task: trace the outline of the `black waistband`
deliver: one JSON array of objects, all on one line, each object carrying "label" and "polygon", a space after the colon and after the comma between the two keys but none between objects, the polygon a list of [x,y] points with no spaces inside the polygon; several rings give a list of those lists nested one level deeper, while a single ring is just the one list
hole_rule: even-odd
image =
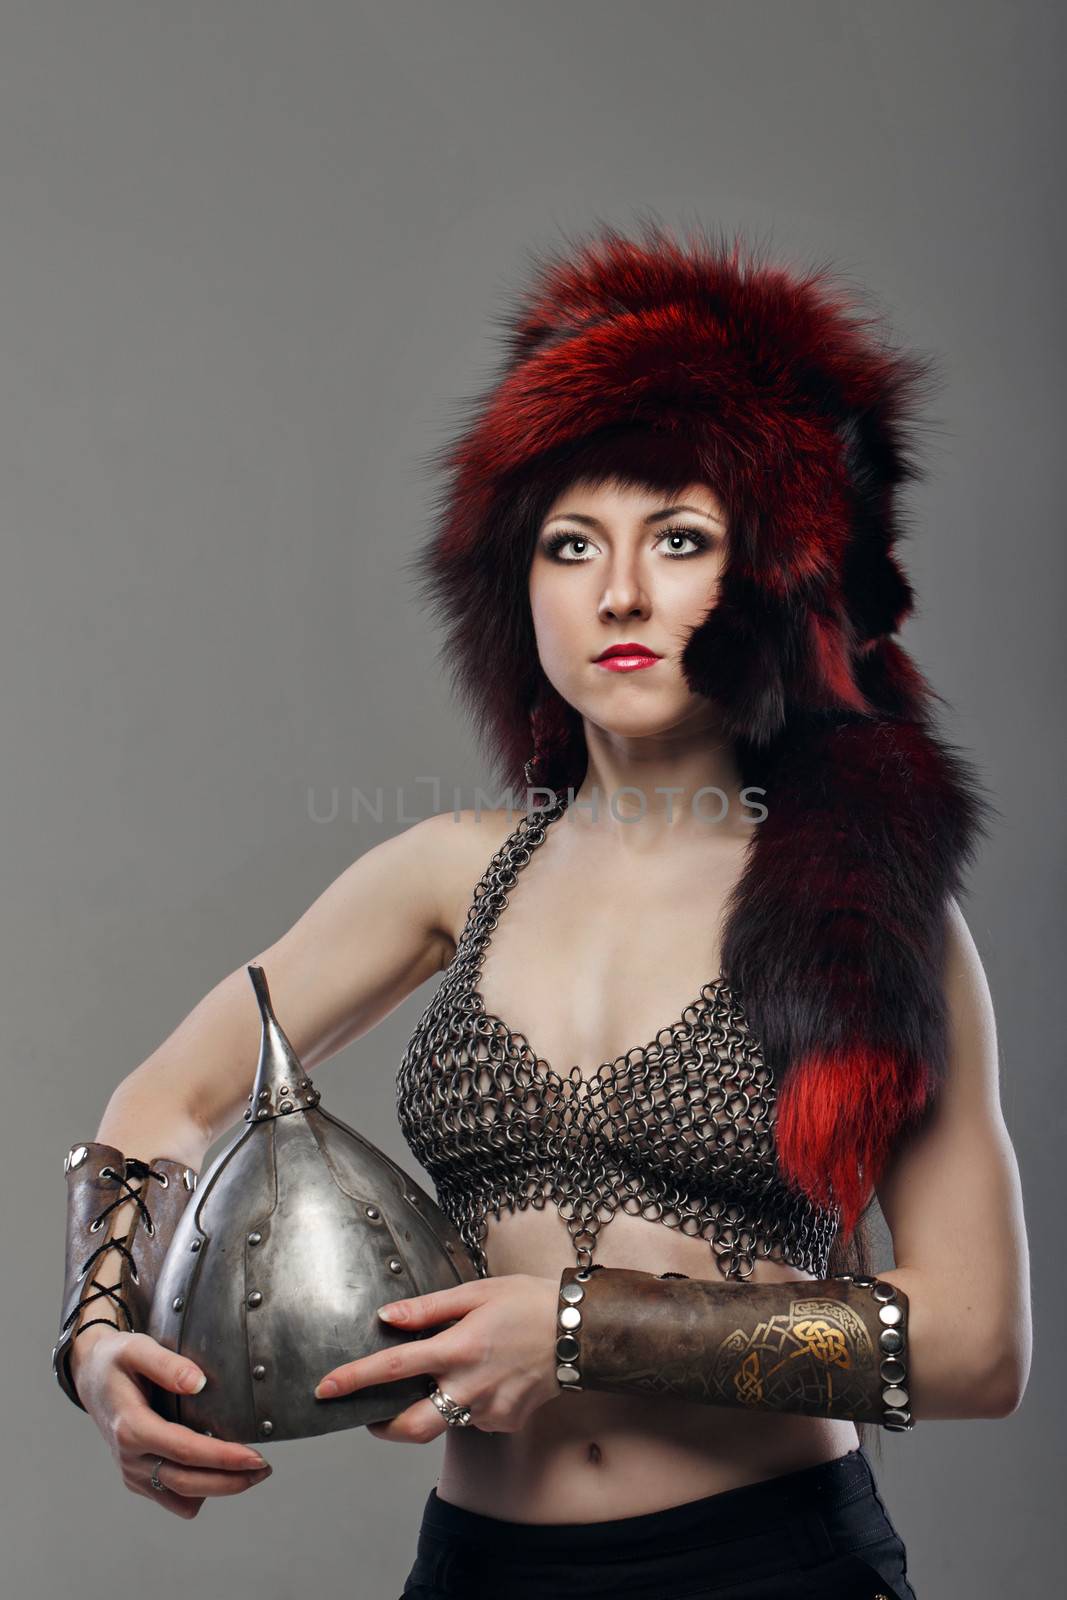
[{"label": "black waistband", "polygon": [[746,1534],[765,1534],[773,1520],[841,1507],[872,1492],[875,1478],[862,1447],[832,1460],[649,1513],[597,1522],[555,1523],[525,1523],[495,1518],[463,1508],[441,1499],[433,1488],[424,1507],[423,1528],[450,1540],[465,1539],[484,1552],[498,1552],[519,1560],[535,1553],[542,1561],[559,1552],[591,1554],[611,1547],[616,1553],[654,1541],[699,1535],[701,1543],[714,1543],[717,1538],[736,1540]]}]

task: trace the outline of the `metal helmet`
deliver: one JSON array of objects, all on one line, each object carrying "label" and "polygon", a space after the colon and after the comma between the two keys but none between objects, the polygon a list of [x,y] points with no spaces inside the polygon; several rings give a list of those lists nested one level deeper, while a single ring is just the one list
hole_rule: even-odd
[{"label": "metal helmet", "polygon": [[379,1305],[473,1280],[478,1274],[457,1230],[432,1198],[384,1153],[321,1107],[321,1099],[275,1018],[263,968],[248,965],[263,1021],[260,1055],[245,1128],[206,1170],[181,1217],[160,1270],[146,1331],[161,1344],[194,1360],[209,1380],[199,1394],[181,1396],[156,1388],[152,1402],[163,1415],[214,1437],[243,1442],[306,1437],[389,1419],[428,1394],[432,1383],[426,1374],[362,1388],[349,1396],[319,1401],[312,1391],[322,1375],[337,1365],[419,1336],[389,1328],[375,1315]]}]

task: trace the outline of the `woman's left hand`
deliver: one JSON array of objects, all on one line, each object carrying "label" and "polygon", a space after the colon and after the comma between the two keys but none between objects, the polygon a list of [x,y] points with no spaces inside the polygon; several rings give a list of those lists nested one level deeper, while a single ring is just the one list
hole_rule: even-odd
[{"label": "woman's left hand", "polygon": [[[386,1348],[325,1373],[314,1393],[322,1399],[346,1395],[363,1386],[393,1381],[424,1372],[458,1404],[470,1408],[472,1426],[489,1433],[518,1432],[536,1409],[560,1394],[555,1350],[559,1281],[522,1273],[465,1282],[431,1294],[387,1303],[398,1314],[385,1320],[397,1329],[416,1331],[460,1319],[441,1333]],[[429,1442],[448,1429],[447,1420],[428,1397],[389,1420],[366,1425],[375,1437],[401,1442]],[[328,1395],[323,1386],[329,1379],[337,1388]]]}]

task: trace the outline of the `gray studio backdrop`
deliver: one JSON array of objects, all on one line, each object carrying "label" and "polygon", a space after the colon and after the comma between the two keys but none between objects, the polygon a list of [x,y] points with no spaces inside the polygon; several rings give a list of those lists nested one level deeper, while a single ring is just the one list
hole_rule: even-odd
[{"label": "gray studio backdrop", "polygon": [[[437,665],[437,642],[401,571],[428,523],[430,486],[418,466],[495,358],[489,320],[527,248],[600,218],[625,226],[644,205],[671,222],[741,227],[801,259],[832,258],[878,293],[903,338],[941,353],[946,375],[928,482],[913,494],[909,562],[923,605],[904,638],[951,704],[950,734],[972,750],[1006,815],[964,908],[989,974],[1001,1035],[1003,1108],[1020,1159],[1035,1271],[1036,1356],[1026,1401],[1010,1420],[929,1423],[885,1439],[879,1484],[904,1538],[921,1600],[1039,1594],[1062,1575],[1062,1165],[1045,1154],[1061,1132],[1061,728],[1063,263],[1060,11],[1047,3],[553,3],[318,0],[5,0],[0,9],[0,469],[4,567],[0,656],[3,713],[4,1435],[0,1495],[4,1590],[25,1600],[138,1594],[282,1600],[307,1592],[395,1600],[443,1447],[390,1445],[358,1431],[277,1446],[268,1483],[185,1524],[127,1492],[93,1423],[62,1398],[48,1370],[61,1293],[65,1149],[95,1131],[109,1094],[223,974],[277,937],[355,856],[434,807],[420,777],[436,775],[468,805],[486,770]],[[327,1105],[411,1168],[393,1113],[393,1074],[427,987],[319,1074]],[[384,821],[320,820],[334,790],[386,791]]]}]

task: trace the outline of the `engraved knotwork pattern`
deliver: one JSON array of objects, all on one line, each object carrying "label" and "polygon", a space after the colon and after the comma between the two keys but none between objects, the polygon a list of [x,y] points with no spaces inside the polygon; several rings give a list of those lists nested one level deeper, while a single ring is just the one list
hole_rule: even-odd
[{"label": "engraved knotwork pattern", "polygon": [[876,1352],[864,1321],[843,1299],[795,1301],[788,1310],[759,1323],[754,1329],[740,1328],[723,1341],[708,1371],[709,1395],[738,1404],[823,1415],[854,1415],[853,1407],[862,1405],[876,1367]]},{"label": "engraved knotwork pattern", "polygon": [[438,1202],[459,1231],[482,1277],[490,1275],[483,1246],[489,1214],[553,1203],[567,1224],[580,1266],[591,1264],[598,1232],[620,1209],[706,1239],[724,1278],[747,1278],[758,1257],[771,1257],[825,1278],[840,1212],[816,1208],[801,1192],[785,1185],[778,1170],[774,1138],[776,1088],[738,997],[722,977],[706,985],[677,1021],[583,1080],[576,1066],[563,1076],[535,1054],[526,1037],[486,1010],[478,986],[483,955],[518,874],[568,802],[561,796],[542,810],[526,814],[494,855],[478,884],[455,955],[415,1028],[396,1077],[396,1104],[401,1131],[414,1155],[436,1184]]}]

